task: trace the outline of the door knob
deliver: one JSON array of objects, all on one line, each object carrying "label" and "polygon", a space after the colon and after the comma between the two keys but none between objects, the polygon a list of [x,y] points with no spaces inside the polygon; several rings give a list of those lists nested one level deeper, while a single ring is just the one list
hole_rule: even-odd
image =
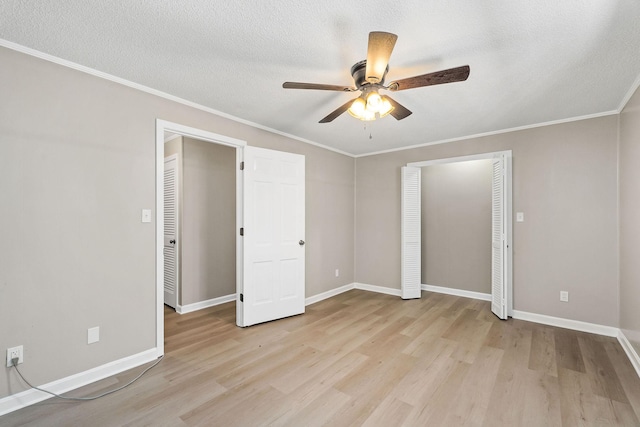
[{"label": "door knob", "polygon": [[176,242],[176,240],[174,239],[172,240],[170,240],[169,243],[171,244],[175,244]]},{"label": "door knob", "polygon": [[305,241],[304,240],[300,240],[299,243],[300,247],[301,246],[305,245]]}]

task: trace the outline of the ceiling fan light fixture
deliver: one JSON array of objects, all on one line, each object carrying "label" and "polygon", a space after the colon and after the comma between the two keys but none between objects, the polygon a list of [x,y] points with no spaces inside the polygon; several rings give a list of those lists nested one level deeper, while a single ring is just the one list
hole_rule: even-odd
[{"label": "ceiling fan light fixture", "polygon": [[367,94],[355,99],[347,111],[353,117],[363,121],[372,121],[384,117],[394,110],[394,107],[386,96],[380,96],[377,91],[372,91]]},{"label": "ceiling fan light fixture", "polygon": [[363,120],[364,115],[366,110],[366,104],[365,100],[361,97],[357,97],[353,102],[348,110],[349,114],[354,117],[358,119]]},{"label": "ceiling fan light fixture", "polygon": [[365,109],[363,116],[360,119],[360,120],[365,121],[371,121],[376,120],[376,113],[369,110]]},{"label": "ceiling fan light fixture", "polygon": [[376,119],[376,111],[370,110],[367,106],[367,101],[365,101],[364,97],[357,97],[353,102],[350,108],[347,110],[351,116],[360,120],[365,121],[371,121]]},{"label": "ceiling fan light fixture", "polygon": [[366,102],[366,109],[375,113],[380,111],[381,106],[382,102],[382,99],[378,92],[374,90],[367,95]]},{"label": "ceiling fan light fixture", "polygon": [[388,98],[383,96],[382,98],[381,96],[381,104],[378,113],[380,118],[387,116],[390,113],[394,110],[394,108],[388,99]]}]

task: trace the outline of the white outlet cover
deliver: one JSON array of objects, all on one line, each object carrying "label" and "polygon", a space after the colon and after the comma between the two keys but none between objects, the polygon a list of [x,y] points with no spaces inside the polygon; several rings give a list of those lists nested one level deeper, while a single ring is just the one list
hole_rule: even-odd
[{"label": "white outlet cover", "polygon": [[12,367],[13,366],[12,361],[12,356],[11,358],[12,353],[17,352],[18,358],[18,364],[24,363],[23,362],[23,345],[15,347],[9,348],[7,350],[7,358],[6,362],[7,362],[6,366],[8,367]]},{"label": "white outlet cover", "polygon": [[516,221],[519,222],[524,222],[524,213],[522,212],[517,212],[516,215]]},{"label": "white outlet cover", "polygon": [[99,327],[88,328],[87,340],[88,344],[91,344],[99,341]]},{"label": "white outlet cover", "polygon": [[568,302],[569,300],[569,293],[566,291],[561,291],[560,294],[560,301],[564,302]]}]

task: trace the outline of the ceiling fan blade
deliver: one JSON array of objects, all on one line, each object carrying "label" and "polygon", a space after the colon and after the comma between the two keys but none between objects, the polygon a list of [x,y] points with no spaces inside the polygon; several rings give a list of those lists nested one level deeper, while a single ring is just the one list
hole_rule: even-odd
[{"label": "ceiling fan blade", "polygon": [[294,82],[286,82],[281,86],[286,89],[306,89],[319,90],[338,91],[349,92],[357,90],[355,89],[357,88],[346,86],[333,85],[323,84],[308,83]]},{"label": "ceiling fan blade", "polygon": [[412,112],[388,96],[386,94],[385,96],[389,101],[394,108],[389,114],[393,116],[396,120],[401,120],[407,117],[412,114]]},{"label": "ceiling fan blade", "polygon": [[467,65],[412,77],[391,82],[388,86],[389,90],[396,91],[410,89],[420,87],[463,81],[468,78],[470,71],[470,67]]},{"label": "ceiling fan blade", "polygon": [[332,112],[321,120],[320,119],[319,123],[327,123],[332,121],[339,116],[349,109],[352,104],[354,100],[352,99],[347,102]]},{"label": "ceiling fan blade", "polygon": [[397,39],[397,35],[385,32],[371,32],[369,35],[366,67],[365,76],[365,80],[371,83],[381,83],[386,72],[389,60]]}]

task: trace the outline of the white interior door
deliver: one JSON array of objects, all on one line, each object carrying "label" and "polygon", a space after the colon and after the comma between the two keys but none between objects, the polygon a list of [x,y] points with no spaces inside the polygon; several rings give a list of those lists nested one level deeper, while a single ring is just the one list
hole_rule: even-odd
[{"label": "white interior door", "polygon": [[507,212],[506,181],[505,160],[502,154],[500,157],[492,159],[493,166],[492,185],[492,272],[491,276],[492,286],[492,295],[491,308],[493,313],[501,319],[507,319],[507,268],[506,249],[507,243],[506,236]]},{"label": "white interior door", "polygon": [[244,192],[243,223],[244,242],[243,263],[243,288],[237,300],[237,322],[239,326],[247,326],[303,313],[305,308],[305,156],[247,146],[244,150],[243,188]]},{"label": "white interior door", "polygon": [[401,209],[402,213],[401,226],[401,295],[403,299],[421,298],[421,169],[418,167],[412,167],[406,166],[402,168],[402,190]]},{"label": "white interior door", "polygon": [[177,301],[178,279],[178,253],[177,249],[178,219],[178,172],[177,155],[172,155],[165,158],[164,169],[164,247],[163,251],[164,257],[164,303],[176,309]]}]

